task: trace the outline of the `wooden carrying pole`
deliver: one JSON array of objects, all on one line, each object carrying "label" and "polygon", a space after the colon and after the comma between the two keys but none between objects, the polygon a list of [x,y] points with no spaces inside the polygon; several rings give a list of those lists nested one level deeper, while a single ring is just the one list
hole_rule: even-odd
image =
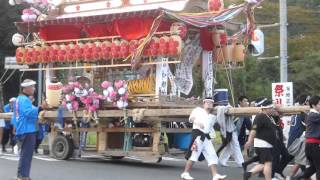
[{"label": "wooden carrying pole", "polygon": [[[193,109],[143,109],[143,116],[146,117],[188,117]],[[262,108],[258,107],[247,107],[245,108],[230,108],[227,114],[237,116],[248,116],[256,114],[262,112]],[[299,114],[299,113],[309,111],[309,107],[307,106],[294,106],[292,107],[280,107],[278,111],[282,114],[284,115],[288,115]],[[101,110],[99,111],[98,112],[98,117],[104,118],[109,117],[123,117],[125,112],[126,111],[120,110]],[[57,111],[46,111],[45,114],[45,118],[51,119],[55,119],[57,117],[58,113]],[[10,119],[12,113],[0,113],[0,118],[5,119]],[[73,116],[71,112],[67,112],[63,113],[65,118],[73,118]],[[127,111],[127,115],[130,116],[134,116],[135,114],[134,109],[130,109],[128,110]],[[83,112],[78,110],[77,114],[80,118],[81,117],[83,116]]]}]

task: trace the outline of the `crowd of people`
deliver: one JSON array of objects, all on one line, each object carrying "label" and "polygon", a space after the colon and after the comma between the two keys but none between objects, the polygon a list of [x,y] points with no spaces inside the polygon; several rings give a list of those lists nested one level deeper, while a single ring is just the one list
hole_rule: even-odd
[{"label": "crowd of people", "polygon": [[[301,106],[310,105],[310,111],[294,115],[290,122],[290,128],[287,141],[283,133],[283,128],[282,115],[279,113],[278,108],[272,101],[265,98],[260,98],[250,104],[248,97],[244,96],[239,97],[238,102],[238,107],[246,107],[253,106],[262,108],[262,112],[252,117],[235,117],[225,114],[231,106],[223,106],[216,104],[212,98],[207,98],[203,100],[203,107],[198,107],[193,110],[189,118],[189,122],[193,124],[192,137],[188,151],[186,155],[187,162],[184,171],[181,175],[181,179],[190,180],[195,179],[191,176],[190,172],[194,163],[206,159],[212,175],[213,180],[225,179],[228,175],[222,175],[218,173],[217,166],[228,166],[227,161],[232,155],[238,167],[243,167],[243,179],[247,180],[256,175],[263,176],[266,180],[279,179],[297,179],[299,180],[308,179],[315,174],[317,180],[320,180],[320,97],[302,95],[297,100],[297,105]],[[48,108],[46,102],[38,107],[33,105],[35,88],[35,81],[27,79],[21,83],[21,94],[16,98],[11,98],[8,104],[4,106],[3,112],[14,112],[11,121],[0,120],[0,139],[2,147],[2,153],[6,153],[9,145],[11,146],[13,151],[18,147],[20,156],[16,180],[29,180],[32,157],[34,152],[38,153],[39,146],[44,137],[44,133],[47,131],[46,124],[38,124],[38,116],[41,111]],[[219,128],[222,139],[222,144],[216,152],[209,134],[213,132],[217,123]],[[290,162],[294,164],[286,178],[283,172],[284,170]],[[217,115],[213,115],[212,111],[216,105]],[[245,160],[242,152],[247,153],[249,158]],[[251,155],[251,149],[254,149],[254,155]],[[251,169],[247,170],[250,165]],[[301,170],[300,174],[296,173]]]},{"label": "crowd of people", "polygon": [[[250,104],[249,99],[245,96],[239,97],[239,107],[246,107],[253,106],[262,108],[262,112],[252,117],[242,117],[234,118],[225,114],[229,106],[217,106],[217,116],[211,114],[215,103],[210,97],[203,100],[203,107],[194,109],[191,114],[189,120],[193,124],[192,139],[189,150],[186,157],[187,161],[184,171],[181,175],[182,179],[190,180],[195,179],[190,175],[191,168],[194,162],[206,159],[212,172],[213,180],[224,179],[228,175],[221,175],[217,173],[216,165],[227,166],[227,160],[232,156],[239,167],[243,168],[243,179],[247,180],[256,175],[263,177],[267,180],[283,179],[296,179],[300,180],[309,179],[315,174],[317,180],[320,180],[320,96],[312,96],[302,95],[297,98],[296,106],[310,106],[310,111],[294,115],[288,123],[289,129],[288,138],[285,137],[283,132],[284,124],[282,120],[282,116],[279,112],[279,107],[266,98],[259,98]],[[209,134],[214,128],[215,123],[219,125],[222,138],[222,145],[216,152],[213,146]],[[242,152],[250,154],[252,147],[254,150],[254,155],[244,161]],[[292,168],[286,176],[282,173],[289,163],[293,164]],[[253,167],[248,171],[248,166]]]}]

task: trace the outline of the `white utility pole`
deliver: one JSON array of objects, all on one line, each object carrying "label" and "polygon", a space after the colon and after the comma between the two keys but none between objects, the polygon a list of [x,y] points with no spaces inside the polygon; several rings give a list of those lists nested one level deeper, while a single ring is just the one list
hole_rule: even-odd
[{"label": "white utility pole", "polygon": [[287,66],[288,65],[287,60],[288,56],[287,49],[287,0],[279,0],[280,6],[280,47],[280,81],[283,82],[287,82],[288,80],[288,76],[287,78],[288,73]]},{"label": "white utility pole", "polygon": [[[43,87],[43,74],[41,70],[39,70],[38,73],[38,90],[37,94],[38,92],[38,98],[37,96],[38,100],[38,105],[39,107],[42,103]],[[39,64],[39,69],[42,68],[42,64]]]}]

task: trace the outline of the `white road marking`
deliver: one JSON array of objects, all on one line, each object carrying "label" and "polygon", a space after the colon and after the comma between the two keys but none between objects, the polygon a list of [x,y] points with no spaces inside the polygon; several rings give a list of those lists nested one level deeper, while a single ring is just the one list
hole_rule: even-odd
[{"label": "white road marking", "polygon": [[12,156],[8,155],[8,156],[5,154],[1,154],[0,157],[2,159],[14,161],[18,161],[19,159],[19,157],[17,156]]},{"label": "white road marking", "polygon": [[131,156],[127,157],[124,158],[128,159],[135,160],[137,161],[141,161],[141,159],[137,157]]},{"label": "white road marking", "polygon": [[185,159],[181,159],[169,157],[162,157],[162,160],[171,161],[179,162],[184,161],[185,161]]},{"label": "white road marking", "polygon": [[54,162],[62,161],[60,160],[59,160],[52,158],[48,157],[34,156],[33,158],[40,160]]},{"label": "white road marking", "polygon": [[[19,161],[19,155],[11,154],[3,153],[5,154],[0,154],[0,159],[2,159],[14,161]],[[47,156],[43,156],[35,155],[32,157],[35,159],[46,161],[55,162],[60,161],[62,160],[56,160],[58,159],[51,158]]]}]

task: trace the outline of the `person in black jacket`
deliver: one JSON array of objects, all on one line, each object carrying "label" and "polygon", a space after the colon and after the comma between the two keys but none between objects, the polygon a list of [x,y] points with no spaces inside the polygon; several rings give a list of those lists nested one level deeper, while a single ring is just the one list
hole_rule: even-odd
[{"label": "person in black jacket", "polygon": [[320,178],[320,97],[318,96],[314,96],[310,98],[309,102],[310,108],[311,108],[306,120],[306,144],[305,151],[308,162],[309,160],[310,166],[304,172],[302,176],[301,176],[296,179],[307,179],[311,177],[315,172],[316,174],[316,179],[319,180]]},{"label": "person in black jacket", "polygon": [[255,151],[257,155],[257,159],[259,160],[259,164],[257,165],[248,172],[245,172],[243,179],[245,180],[249,179],[253,175],[257,174],[262,171],[266,180],[271,180],[272,170],[272,164],[273,156],[272,151],[274,146],[276,142],[276,124],[274,119],[272,116],[277,113],[273,105],[272,101],[267,100],[263,100],[260,107],[262,108],[262,113],[258,114],[255,118],[253,124],[252,130],[250,132],[249,138],[245,145],[245,149],[248,149],[253,143],[254,145]]},{"label": "person in black jacket", "polygon": [[[292,170],[290,173],[289,178],[294,176],[298,171],[300,168],[303,172],[305,170],[305,166],[306,162],[305,153],[301,151],[303,151],[305,147],[305,142],[301,139],[305,138],[303,137],[302,136],[305,131],[305,121],[306,115],[303,111],[302,113],[294,115],[291,118],[290,124],[290,128],[288,136],[287,150],[289,154],[289,156],[285,156],[281,158],[280,165],[278,166],[277,173],[281,174],[283,177],[282,173],[290,161],[294,160],[295,164],[292,168]],[[310,97],[310,96],[305,95],[301,95],[297,98],[296,105],[303,106],[308,105]]]},{"label": "person in black jacket", "polygon": [[285,178],[283,174],[282,173],[287,164],[292,160],[290,155],[284,143],[283,126],[282,121],[280,118],[280,116],[273,116],[274,119],[276,124],[276,140],[275,144],[273,148],[273,153],[272,172],[272,177],[277,177],[275,178],[281,179]]}]

